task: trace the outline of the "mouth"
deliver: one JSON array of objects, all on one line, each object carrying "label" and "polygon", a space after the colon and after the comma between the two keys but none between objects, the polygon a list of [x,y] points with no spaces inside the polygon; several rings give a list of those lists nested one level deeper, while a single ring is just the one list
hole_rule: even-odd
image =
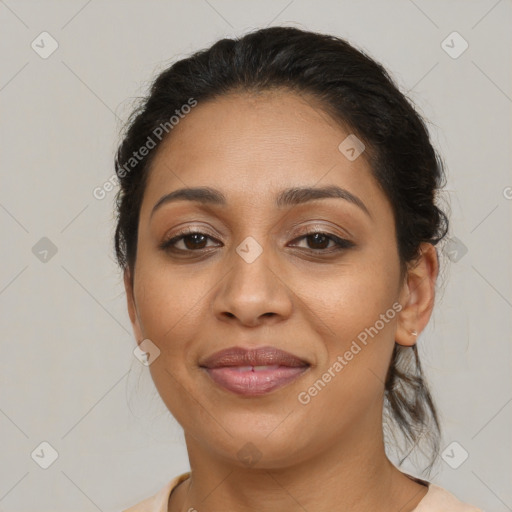
[{"label": "mouth", "polygon": [[273,347],[266,347],[250,350],[239,347],[234,347],[216,353],[201,362],[200,366],[216,384],[229,391],[238,395],[253,396],[260,396],[282,387],[297,379],[309,369],[310,365],[307,361],[292,354]]}]

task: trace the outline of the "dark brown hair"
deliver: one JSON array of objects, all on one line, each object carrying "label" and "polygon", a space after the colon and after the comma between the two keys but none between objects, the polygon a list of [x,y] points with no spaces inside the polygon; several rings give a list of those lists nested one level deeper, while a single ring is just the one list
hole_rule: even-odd
[{"label": "dark brown hair", "polygon": [[[128,268],[133,279],[137,247],[138,219],[150,165],[161,143],[132,166],[126,166],[137,150],[147,144],[148,137],[164,124],[192,98],[199,103],[233,92],[256,92],[282,88],[316,98],[325,111],[364,142],[366,148],[364,154],[377,181],[392,204],[402,276],[419,255],[420,244],[426,242],[436,245],[448,232],[448,218],[435,203],[436,191],[444,185],[444,174],[442,162],[432,145],[424,122],[411,103],[400,91],[384,68],[364,52],[338,37],[287,27],[272,27],[251,32],[238,39],[221,39],[211,46],[175,63],[160,73],[153,83],[148,95],[131,116],[116,156],[115,166],[121,187],[116,197],[117,225],[115,236],[115,250],[118,263],[123,269]],[[417,347],[404,347],[395,344],[385,385],[385,414],[397,424],[410,450],[424,440],[430,445],[428,472],[436,460],[439,450],[440,428],[437,413],[423,375]]]}]

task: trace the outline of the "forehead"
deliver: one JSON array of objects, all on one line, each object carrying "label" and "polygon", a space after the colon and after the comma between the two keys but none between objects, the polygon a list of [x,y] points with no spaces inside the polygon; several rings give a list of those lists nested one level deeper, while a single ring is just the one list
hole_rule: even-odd
[{"label": "forehead", "polygon": [[149,216],[151,209],[162,195],[182,187],[208,186],[222,190],[230,205],[274,206],[274,197],[286,187],[338,185],[363,198],[369,210],[376,211],[380,208],[389,208],[363,154],[354,160],[349,160],[338,147],[351,133],[326,113],[314,97],[282,91],[267,91],[259,94],[231,94],[198,104],[174,126],[171,133],[159,148],[152,165],[144,196],[141,217]]}]

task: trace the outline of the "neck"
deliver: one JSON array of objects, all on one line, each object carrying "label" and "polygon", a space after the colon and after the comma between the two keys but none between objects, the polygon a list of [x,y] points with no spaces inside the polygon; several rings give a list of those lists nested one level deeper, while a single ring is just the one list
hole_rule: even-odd
[{"label": "neck", "polygon": [[372,434],[363,436],[355,432],[343,437],[343,441],[291,466],[275,468],[257,464],[251,468],[241,466],[222,459],[215,452],[207,451],[194,440],[185,435],[192,475],[173,492],[169,505],[169,512],[186,511],[190,510],[216,512],[227,510],[271,512],[278,510],[286,510],[290,512],[316,512],[328,510],[344,510],[352,512],[363,512],[370,510],[412,512],[429,489],[404,475],[385,456],[381,425]]}]

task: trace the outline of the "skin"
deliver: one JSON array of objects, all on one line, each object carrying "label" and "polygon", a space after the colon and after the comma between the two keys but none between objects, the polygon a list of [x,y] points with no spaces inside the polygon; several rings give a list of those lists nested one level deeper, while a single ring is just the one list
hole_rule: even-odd
[{"label": "skin", "polygon": [[[423,243],[419,260],[401,280],[393,215],[390,203],[374,179],[363,154],[351,162],[337,148],[349,133],[331,118],[310,98],[282,90],[255,95],[233,94],[198,104],[175,128],[155,156],[140,212],[137,255],[134,275],[124,272],[128,309],[137,342],[149,338],[162,352],[149,368],[158,391],[169,410],[184,429],[192,476],[177,487],[169,499],[169,511],[275,511],[373,510],[411,512],[428,490],[403,474],[385,456],[382,428],[384,382],[394,344],[412,346],[429,319],[433,308],[438,265],[435,247]],[[200,359],[234,345],[247,347],[276,346],[311,362],[311,367],[298,379],[262,397],[239,396],[217,386],[197,364]],[[306,406],[298,402],[298,394],[312,386],[364,330],[374,324],[397,301],[403,308]],[[337,198],[320,199],[292,207],[276,208],[273,199],[282,189],[295,186],[322,186],[332,184],[343,187],[363,200],[370,215],[348,201]],[[162,206],[150,219],[151,209],[164,194],[186,186],[210,186],[223,192],[227,206],[205,205],[184,200]],[[183,254],[167,252],[157,246],[185,226],[209,236],[206,240],[183,239],[174,244]],[[333,253],[334,242],[303,238],[307,228],[350,240],[356,246]],[[249,235],[259,242],[263,253],[249,264],[234,251]],[[262,455],[253,467],[240,460],[236,453],[250,441]]]}]

